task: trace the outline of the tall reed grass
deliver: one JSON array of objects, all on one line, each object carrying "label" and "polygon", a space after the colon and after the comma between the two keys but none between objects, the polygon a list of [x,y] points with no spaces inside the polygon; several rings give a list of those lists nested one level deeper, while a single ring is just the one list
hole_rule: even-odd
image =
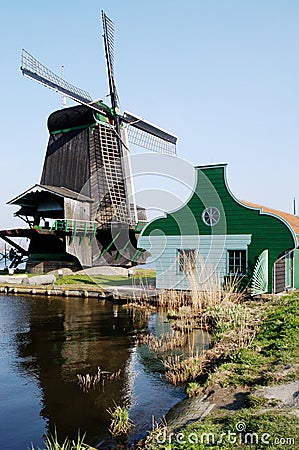
[{"label": "tall reed grass", "polygon": [[[171,309],[170,317],[177,319],[174,326],[182,333],[180,338],[171,332],[168,339],[151,336],[147,337],[150,348],[168,350],[168,354],[163,359],[166,379],[176,385],[194,381],[202,374],[208,364],[221,353],[237,346],[241,348],[247,345],[253,339],[254,331],[251,326],[248,311],[243,304],[244,292],[241,288],[242,277],[234,276],[226,277],[225,282],[222,283],[218,272],[210,268],[205,261],[200,264],[201,269],[200,273],[194,261],[187,258],[183,263],[187,275],[190,291],[169,290],[160,294],[159,304]],[[173,351],[176,346],[176,341],[181,342],[186,332],[190,337],[194,328],[208,329],[214,332],[213,339],[214,343],[218,343],[217,348],[199,352],[195,347],[190,345],[191,340],[189,338],[189,351],[179,354]]]},{"label": "tall reed grass", "polygon": [[116,372],[102,371],[100,367],[97,368],[97,373],[95,374],[91,374],[91,375],[88,373],[84,375],[81,374],[77,374],[78,385],[84,393],[88,393],[93,387],[93,389],[98,386],[104,386],[106,380],[112,381],[119,378],[121,374],[121,369],[120,369]]}]

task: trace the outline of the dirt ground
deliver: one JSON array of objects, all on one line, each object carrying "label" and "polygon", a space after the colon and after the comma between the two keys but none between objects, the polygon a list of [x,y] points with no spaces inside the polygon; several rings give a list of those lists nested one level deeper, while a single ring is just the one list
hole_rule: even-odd
[{"label": "dirt ground", "polygon": [[247,403],[247,398],[250,391],[249,388],[247,388],[240,386],[235,387],[231,386],[227,387],[222,387],[218,384],[213,384],[208,390],[204,398],[206,400],[212,402],[218,410],[223,410],[226,414],[228,410],[229,411],[234,411],[246,407]]}]

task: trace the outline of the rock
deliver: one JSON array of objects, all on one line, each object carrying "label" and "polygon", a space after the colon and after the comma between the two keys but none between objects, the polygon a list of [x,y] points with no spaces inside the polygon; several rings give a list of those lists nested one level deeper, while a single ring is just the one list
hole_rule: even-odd
[{"label": "rock", "polygon": [[36,286],[37,285],[47,285],[55,283],[56,279],[55,275],[51,274],[46,274],[48,275],[40,275],[31,277],[26,280],[25,281],[24,279],[22,284],[27,284]]},{"label": "rock", "polygon": [[168,427],[172,429],[178,429],[182,428],[195,421],[201,420],[214,408],[215,404],[208,401],[203,401],[203,399],[199,397],[191,397],[183,400],[177,404],[166,414],[165,419]]},{"label": "rock", "polygon": [[74,273],[77,275],[81,274],[82,275],[86,275],[93,276],[91,275],[97,276],[95,275],[114,276],[128,276],[128,269],[122,267],[102,266],[96,266],[98,267],[93,267],[84,269],[76,272]]},{"label": "rock", "polygon": [[292,408],[299,408],[299,381],[294,381],[296,382],[292,382],[274,386],[269,386],[258,389],[255,393],[255,395],[271,400],[272,399],[280,401],[280,405],[283,407]]},{"label": "rock", "polygon": [[23,281],[29,278],[28,277],[26,274],[20,274],[18,275],[6,275],[0,276],[0,285],[1,283],[18,284],[23,284]]}]

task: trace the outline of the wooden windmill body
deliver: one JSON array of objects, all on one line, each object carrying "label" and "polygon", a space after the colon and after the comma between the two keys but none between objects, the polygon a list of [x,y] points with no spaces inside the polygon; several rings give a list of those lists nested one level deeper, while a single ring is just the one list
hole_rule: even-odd
[{"label": "wooden windmill body", "polygon": [[29,249],[22,255],[28,257],[27,270],[34,272],[46,271],[63,266],[75,269],[105,264],[128,266],[136,264],[145,260],[145,252],[137,248],[137,236],[146,222],[146,215],[144,210],[136,205],[131,170],[129,142],[153,151],[175,155],[176,149],[176,137],[131,113],[120,114],[118,96],[114,76],[114,24],[102,10],[103,33],[109,85],[110,107],[101,101],[93,101],[89,93],[72,85],[49,70],[23,49],[21,70],[24,75],[76,101],[79,105],[54,111],[48,118],[49,139],[40,182],[8,203],[21,206],[16,215],[25,220],[30,228],[26,230],[22,229],[21,234],[30,239]]}]

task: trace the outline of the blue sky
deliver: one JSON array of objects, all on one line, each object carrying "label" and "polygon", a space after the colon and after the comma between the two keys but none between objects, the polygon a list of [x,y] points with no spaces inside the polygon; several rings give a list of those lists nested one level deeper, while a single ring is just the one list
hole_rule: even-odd
[{"label": "blue sky", "polygon": [[55,0],[49,2],[12,0],[1,5],[0,27],[2,64],[1,73],[1,148],[0,228],[21,225],[20,220],[12,219],[13,207],[5,206],[6,202],[39,181],[47,142],[47,118],[52,111],[60,108],[61,100],[59,95],[22,76],[19,69],[22,46],[53,71],[59,73],[64,64],[66,80],[90,92],[94,98],[105,98],[108,92],[102,37],[101,8],[117,25],[116,56],[116,76],[122,110],[128,110],[178,135],[178,155],[194,165],[228,162],[228,183],[237,197],[292,213],[292,199],[299,196],[298,170],[299,166],[299,113],[299,2],[295,0],[191,0],[180,1],[156,0],[149,2],[133,0],[122,1],[94,0],[85,1]]}]

